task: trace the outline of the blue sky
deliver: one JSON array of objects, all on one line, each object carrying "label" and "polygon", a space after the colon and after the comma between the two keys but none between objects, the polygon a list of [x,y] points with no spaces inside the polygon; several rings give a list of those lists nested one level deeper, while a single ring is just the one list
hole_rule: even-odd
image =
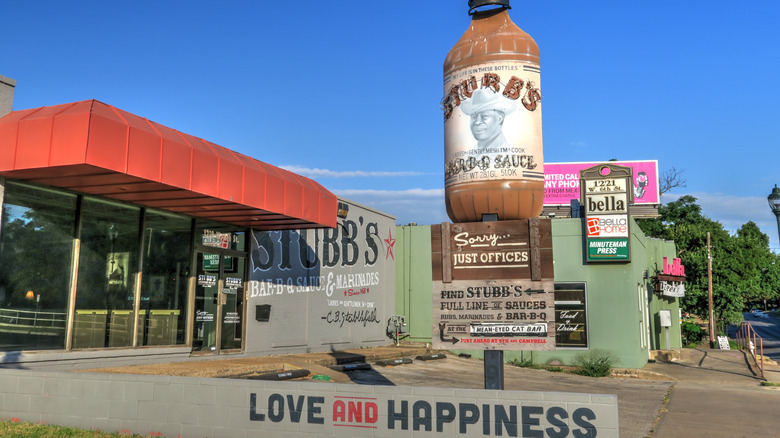
[{"label": "blue sky", "polygon": [[[3,3],[1,74],[17,81],[14,110],[94,99],[309,177],[341,196],[395,215],[398,223],[432,224],[447,221],[443,197],[442,65],[445,55],[468,27],[467,0],[333,2],[321,0],[271,1],[31,1]],[[686,193],[697,197],[706,215],[733,231],[751,219],[771,238],[770,247],[779,250],[777,223],[765,199],[775,184],[780,184],[779,121],[780,3],[769,1],[682,0],[637,1],[511,1],[510,16],[540,45],[544,156],[546,162],[658,160],[660,173],[681,168],[688,185],[664,196],[664,202]]]}]

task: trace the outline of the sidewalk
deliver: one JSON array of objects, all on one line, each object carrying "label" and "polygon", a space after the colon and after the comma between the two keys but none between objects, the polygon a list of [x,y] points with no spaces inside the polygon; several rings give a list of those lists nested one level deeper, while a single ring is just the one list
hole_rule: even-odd
[{"label": "sidewalk", "polygon": [[749,437],[780,436],[780,429],[777,424],[777,409],[780,404],[780,387],[761,386],[762,381],[780,382],[780,366],[770,360],[764,361],[764,378],[750,355],[742,351],[698,348],[679,350],[679,359],[670,363],[650,363],[640,371],[640,378],[666,378],[675,382],[670,389],[668,401],[661,411],[653,432],[650,436],[654,438],[674,438],[682,436],[723,437]]},{"label": "sidewalk", "polygon": [[770,359],[764,359],[764,378],[762,378],[760,368],[755,365],[751,356],[744,351],[711,349],[704,347],[675,350],[675,356],[680,357],[669,362],[661,362],[649,363],[639,371],[639,377],[646,379],[668,379],[674,381],[744,385],[758,385],[765,380],[772,382],[780,382],[780,366]]}]

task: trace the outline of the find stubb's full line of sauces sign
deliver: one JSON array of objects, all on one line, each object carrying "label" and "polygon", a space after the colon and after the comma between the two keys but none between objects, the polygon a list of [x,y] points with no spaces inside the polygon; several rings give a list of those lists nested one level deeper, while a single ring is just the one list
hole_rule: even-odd
[{"label": "find stubb's full line of sauces sign", "polygon": [[433,225],[432,229],[433,275],[433,344],[435,348],[446,349],[450,348],[484,350],[553,350],[555,346],[555,318],[551,228],[549,219],[534,218],[527,220]]}]

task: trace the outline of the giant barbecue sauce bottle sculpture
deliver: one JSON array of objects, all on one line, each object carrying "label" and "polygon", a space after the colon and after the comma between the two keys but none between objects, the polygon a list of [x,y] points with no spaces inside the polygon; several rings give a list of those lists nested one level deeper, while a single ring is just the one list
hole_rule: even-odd
[{"label": "giant barbecue sauce bottle sculpture", "polygon": [[445,131],[445,196],[447,212],[453,223],[480,222],[484,215],[496,214],[499,220],[525,219],[541,215],[544,198],[544,178],[542,140],[539,50],[534,40],[509,18],[509,0],[469,0],[469,14],[473,17],[470,26],[448,54],[443,65],[444,79],[444,97],[442,101]]}]

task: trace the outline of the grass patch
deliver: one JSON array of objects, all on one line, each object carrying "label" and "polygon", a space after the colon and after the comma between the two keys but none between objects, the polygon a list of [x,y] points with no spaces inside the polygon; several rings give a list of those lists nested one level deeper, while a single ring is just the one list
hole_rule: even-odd
[{"label": "grass patch", "polygon": [[761,386],[778,387],[780,387],[780,382],[776,382],[762,381],[761,384]]},{"label": "grass patch", "polygon": [[528,359],[522,360],[518,359],[514,359],[508,362],[508,363],[515,366],[523,368],[542,369],[547,369],[543,365],[534,363],[533,360]]},{"label": "grass patch", "polygon": [[517,367],[544,370],[551,372],[563,372],[565,371],[562,367],[551,365],[536,364],[532,360],[528,359],[522,360],[518,359],[514,359],[507,362],[509,364]]},{"label": "grass patch", "polygon": [[609,353],[596,350],[592,350],[581,354],[576,357],[575,362],[579,369],[575,372],[578,374],[591,377],[602,377],[609,376],[616,359]]},{"label": "grass patch", "polygon": [[121,438],[143,438],[142,435],[123,433],[111,433],[60,426],[50,425],[45,425],[22,422],[16,419],[9,421],[0,421],[0,436],[7,438]]}]

